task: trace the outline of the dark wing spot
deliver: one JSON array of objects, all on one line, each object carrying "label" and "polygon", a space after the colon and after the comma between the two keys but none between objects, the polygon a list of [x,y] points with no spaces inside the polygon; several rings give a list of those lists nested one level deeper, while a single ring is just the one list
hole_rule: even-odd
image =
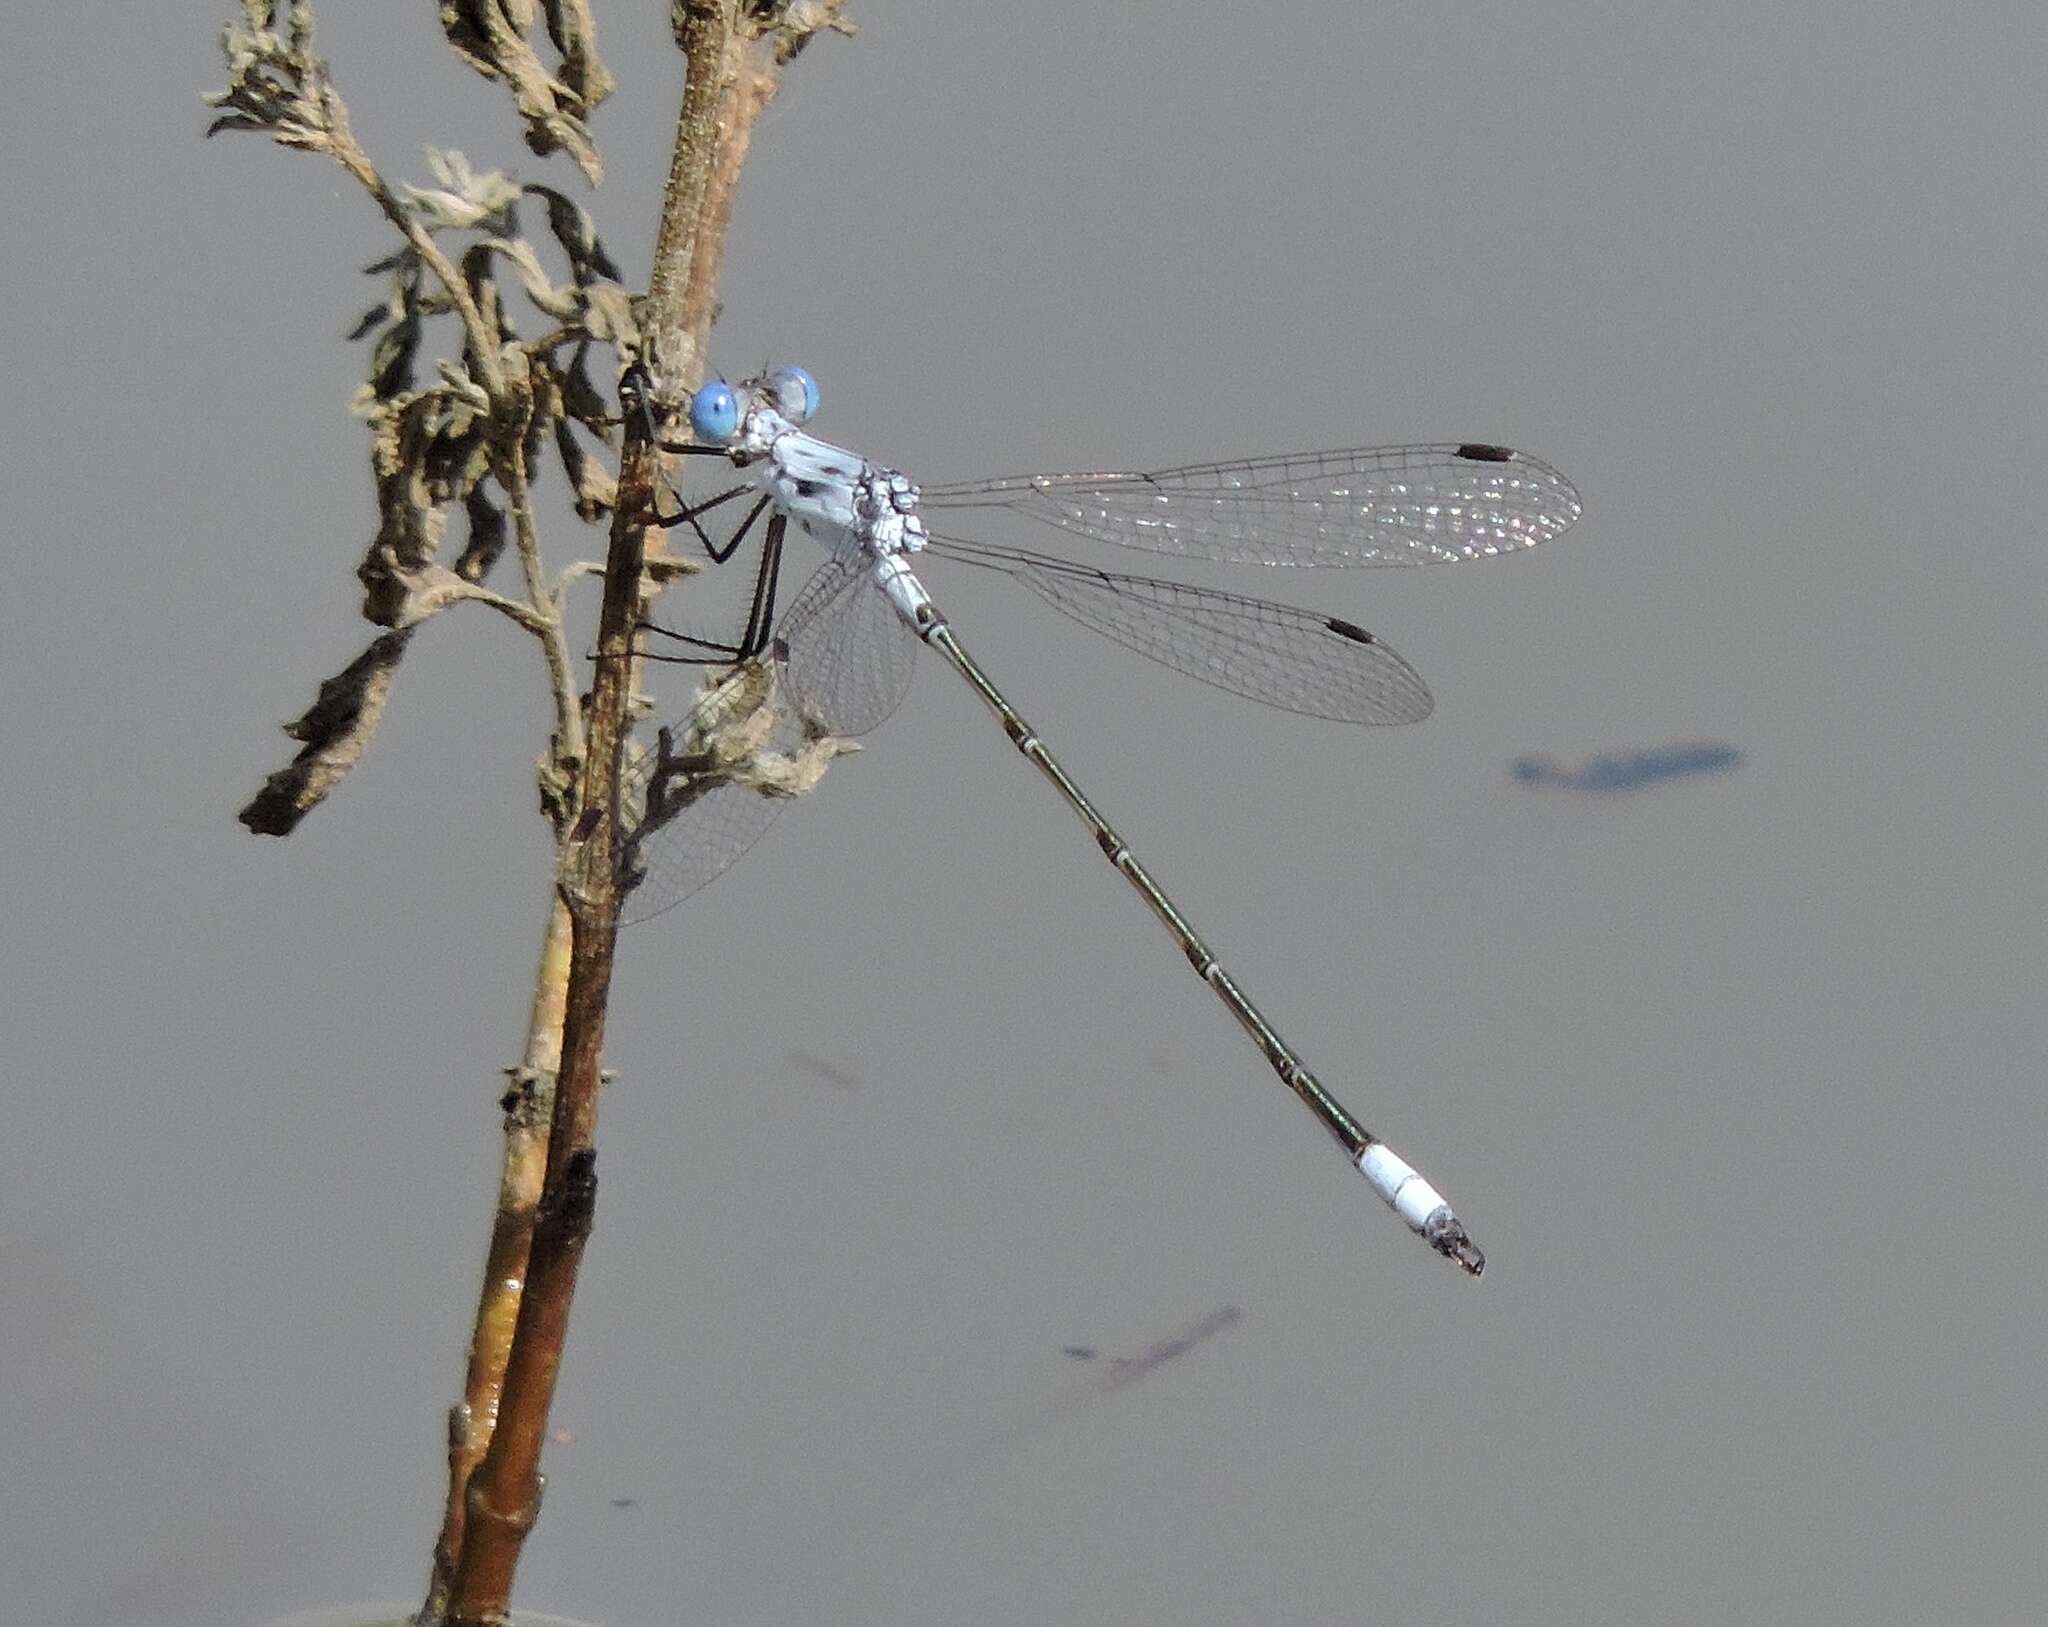
[{"label": "dark wing spot", "polygon": [[1455,456],[1472,461],[1491,462],[1510,462],[1516,454],[1510,449],[1502,446],[1479,443],[1465,443],[1457,447]]},{"label": "dark wing spot", "polygon": [[1371,644],[1377,641],[1371,633],[1347,621],[1337,618],[1326,618],[1326,624],[1329,630],[1339,636],[1363,644]]}]

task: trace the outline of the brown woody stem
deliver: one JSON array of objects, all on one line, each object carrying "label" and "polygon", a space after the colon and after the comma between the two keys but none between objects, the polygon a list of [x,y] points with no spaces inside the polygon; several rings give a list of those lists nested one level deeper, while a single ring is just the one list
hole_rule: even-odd
[{"label": "brown woody stem", "polygon": [[[542,1485],[539,1463],[581,1257],[591,1230],[596,1191],[595,1139],[603,1041],[620,906],[617,833],[609,817],[591,822],[560,872],[569,939],[560,1046],[541,1187],[531,1210],[509,1174],[500,1201],[506,1259],[494,1233],[491,1284],[523,1278],[512,1334],[495,1390],[488,1377],[498,1353],[485,1345],[483,1315],[459,1428],[489,1434],[443,1535],[450,1561],[438,1566],[428,1609],[455,1627],[497,1627],[504,1619],[517,1560],[538,1513]],[[793,50],[787,27],[800,26],[807,38],[837,7],[804,6],[801,26],[732,0],[681,0],[676,9],[677,38],[687,57],[686,80],[643,325],[650,338],[647,360],[661,382],[693,383],[701,370],[732,197],[754,125]],[[646,545],[643,516],[652,513],[660,453],[630,434],[620,471],[591,689],[581,806],[615,810],[623,748],[630,724]],[[510,1260],[526,1212],[532,1220],[522,1273]],[[451,1448],[451,1468],[473,1447]]]},{"label": "brown woody stem", "polygon": [[448,1422],[449,1480],[441,1532],[436,1544],[426,1604],[427,1620],[440,1620],[445,1613],[464,1536],[467,1487],[492,1438],[523,1291],[534,1218],[543,1187],[549,1123],[560,1061],[571,935],[568,905],[557,895],[551,907],[535,985],[526,1051],[502,1100],[504,1139],[499,1190],[465,1377],[463,1401],[451,1409]]}]

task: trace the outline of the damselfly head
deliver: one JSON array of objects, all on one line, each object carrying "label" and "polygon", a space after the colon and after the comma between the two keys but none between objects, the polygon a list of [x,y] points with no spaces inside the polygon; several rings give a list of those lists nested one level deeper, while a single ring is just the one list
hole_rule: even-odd
[{"label": "damselfly head", "polygon": [[[782,366],[736,386],[720,381],[705,384],[691,396],[688,419],[699,443],[720,447],[737,447],[753,438],[749,428],[757,412],[771,414],[788,426],[802,426],[817,412],[820,392],[813,376],[799,366]],[[772,440],[775,431],[769,422],[758,426],[762,434]]]}]

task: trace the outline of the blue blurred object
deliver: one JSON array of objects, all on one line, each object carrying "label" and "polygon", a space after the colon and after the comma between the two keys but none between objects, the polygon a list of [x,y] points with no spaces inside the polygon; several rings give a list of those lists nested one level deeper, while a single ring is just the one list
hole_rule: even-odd
[{"label": "blue blurred object", "polygon": [[1511,770],[1520,783],[1598,794],[1625,794],[1671,778],[1728,771],[1742,763],[1742,753],[1732,746],[1716,742],[1689,742],[1665,747],[1595,756],[1575,770],[1562,769],[1550,758],[1530,756],[1516,759]]}]

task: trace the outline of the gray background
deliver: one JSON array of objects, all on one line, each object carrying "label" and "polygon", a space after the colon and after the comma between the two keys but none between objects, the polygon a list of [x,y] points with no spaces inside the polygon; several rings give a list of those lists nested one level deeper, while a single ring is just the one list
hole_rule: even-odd
[{"label": "gray background", "polygon": [[[929,664],[901,715],[726,879],[625,942],[601,1140],[604,1183],[521,1600],[605,1623],[2021,1621],[2043,1597],[2040,762],[2044,18],[2039,6],[1388,4],[965,6],[861,0],[859,41],[821,40],[760,129],[727,260],[721,366],[800,358],[824,383],[823,431],[929,478],[1457,435],[1529,446],[1573,475],[1589,507],[1573,535],[1526,558],[1440,572],[1209,574],[1369,624],[1428,675],[1440,707],[1425,726],[1373,734],[1281,716],[1170,678],[968,571],[932,577],[968,638],[1337,1091],[1456,1200],[1494,1262],[1476,1285],[1426,1254],[1350,1175],[960,685]],[[363,641],[351,571],[372,521],[346,328],[386,235],[335,167],[245,138],[199,144],[219,3],[20,14],[5,59],[8,529],[8,1132],[0,1141],[0,1615],[28,1623],[233,1624],[420,1587],[495,1165],[497,1068],[517,1057],[548,872],[529,776],[547,708],[530,647],[482,611],[449,617],[418,641],[373,754],[291,842],[252,840],[231,814],[289,746],[276,730]],[[412,180],[430,140],[536,177],[504,101],[441,48],[430,5],[328,5],[321,40],[375,156]],[[601,41],[623,87],[598,121],[612,176],[592,205],[631,277],[643,275],[679,80],[661,6],[600,5]],[[1604,803],[1517,787],[1509,762],[1693,738],[1739,745],[1740,771]],[[1064,1345],[1131,1355],[1227,1305],[1242,1320],[1112,1394]],[[556,558],[599,545],[552,509]]]}]

